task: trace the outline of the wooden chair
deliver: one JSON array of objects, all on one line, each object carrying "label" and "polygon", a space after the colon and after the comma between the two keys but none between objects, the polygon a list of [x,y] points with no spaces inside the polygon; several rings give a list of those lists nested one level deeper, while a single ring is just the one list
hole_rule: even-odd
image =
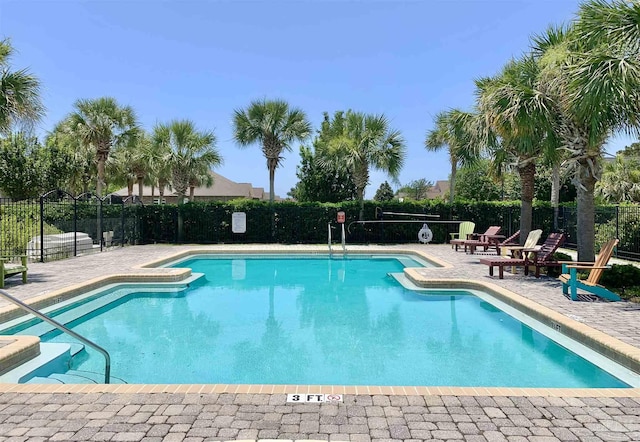
[{"label": "wooden chair", "polygon": [[20,255],[17,257],[21,258],[21,264],[11,263],[12,258],[4,257],[0,258],[0,288],[4,288],[4,281],[5,277],[20,273],[22,274],[22,282],[25,283],[27,282],[27,255]]},{"label": "wooden chair", "polygon": [[530,267],[535,267],[535,276],[539,278],[540,272],[540,268],[544,267],[561,265],[552,257],[555,252],[565,240],[565,235],[561,233],[551,233],[546,239],[540,248],[521,249],[523,256],[519,258],[488,257],[480,259],[480,263],[489,266],[489,275],[493,277],[493,267],[498,267],[499,271],[499,279],[503,279],[504,271],[504,267],[513,266],[524,266],[526,276]]},{"label": "wooden chair", "polygon": [[452,247],[457,251],[459,244],[453,242],[459,240],[464,240],[468,239],[468,236],[472,234],[475,228],[475,223],[470,221],[462,221],[459,226],[459,231],[457,232],[450,233],[450,240]]},{"label": "wooden chair", "polygon": [[469,236],[467,240],[463,241],[461,245],[463,245],[465,253],[467,252],[468,248],[472,248],[475,252],[475,248],[479,246],[484,247],[485,252],[490,246],[496,246],[497,249],[497,243],[506,238],[502,235],[498,235],[501,229],[501,226],[490,226],[483,234],[474,233]]},{"label": "wooden chair", "polygon": [[[562,274],[558,277],[562,281],[563,293],[566,295],[570,294],[572,300],[578,300],[577,289],[579,288],[592,294],[602,298],[614,301],[620,301],[621,299],[618,295],[597,284],[605,269],[609,268],[608,263],[619,240],[613,239],[603,245],[594,263],[576,262],[562,262]],[[588,278],[584,280],[578,279],[577,271],[580,269],[590,269]]]},{"label": "wooden chair", "polygon": [[495,247],[497,255],[501,255],[501,249],[505,247],[518,245],[518,239],[520,235],[520,229],[513,234],[505,239],[503,235],[495,235],[487,236],[485,241],[477,240],[469,240],[464,242],[465,250],[468,246],[469,254],[474,254],[477,247],[483,247],[485,253],[490,248]]}]

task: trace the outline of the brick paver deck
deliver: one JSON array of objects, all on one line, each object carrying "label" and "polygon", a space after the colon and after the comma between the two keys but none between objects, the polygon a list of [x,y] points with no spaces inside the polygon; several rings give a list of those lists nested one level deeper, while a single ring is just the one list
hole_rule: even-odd
[{"label": "brick paver deck", "polygon": [[[511,395],[507,389],[500,395],[346,395],[340,404],[287,404],[284,394],[150,393],[53,393],[50,386],[39,393],[0,392],[0,441],[198,441],[211,440],[304,439],[354,441],[408,441],[419,440],[544,442],[551,441],[640,441],[640,398],[625,397],[624,390],[593,390],[593,397],[573,397],[551,392],[547,395],[529,397]],[[453,268],[420,270],[425,274],[437,273],[438,278],[485,279],[616,337],[629,344],[640,347],[640,310],[636,304],[572,302],[562,296],[559,283],[549,278],[536,279],[507,273],[504,280],[489,278],[486,266],[478,264],[478,257],[452,251],[448,246],[396,246],[401,249],[418,248],[453,264]],[[7,290],[23,300],[100,276],[126,271],[130,272],[132,267],[168,254],[194,247],[140,246],[45,264],[30,264],[29,284],[23,285],[14,279],[7,280]],[[295,246],[291,249],[315,250],[320,248]],[[250,249],[267,249],[274,246],[249,246]]]}]

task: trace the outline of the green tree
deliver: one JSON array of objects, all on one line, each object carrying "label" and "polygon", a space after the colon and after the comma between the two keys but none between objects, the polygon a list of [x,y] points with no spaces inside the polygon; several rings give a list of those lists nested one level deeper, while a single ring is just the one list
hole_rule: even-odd
[{"label": "green tree", "polygon": [[426,136],[425,145],[426,149],[430,151],[437,151],[446,147],[449,153],[451,169],[449,177],[450,187],[449,201],[452,205],[454,199],[458,166],[462,162],[472,162],[478,155],[476,142],[473,138],[474,132],[476,127],[473,114],[461,111],[457,109],[452,109],[448,111],[438,113],[435,118],[435,128],[429,131]]},{"label": "green tree", "polygon": [[287,102],[280,100],[264,100],[252,101],[247,109],[241,109],[234,111],[234,138],[240,147],[245,147],[255,143],[260,143],[267,162],[267,167],[269,171],[270,195],[270,202],[273,203],[275,192],[274,187],[275,169],[280,165],[283,151],[291,151],[291,144],[295,141],[303,141],[310,135],[311,126],[302,110],[295,108],[290,108]]},{"label": "green tree", "polygon": [[[472,201],[492,201],[501,200],[504,188],[509,190],[510,186],[502,186],[502,182],[494,177],[490,171],[491,166],[489,159],[482,159],[463,167],[458,170],[458,174],[455,191],[457,199]],[[502,178],[506,178],[509,174],[505,174]]]},{"label": "green tree", "polygon": [[8,196],[16,200],[35,198],[46,191],[64,187],[73,169],[72,157],[71,153],[54,145],[43,146],[36,137],[30,136],[23,133],[11,134],[8,138],[0,140],[0,189]]},{"label": "green tree", "polygon": [[545,33],[533,39],[534,52],[543,69],[541,79],[547,95],[552,97],[554,106],[550,108],[556,116],[555,131],[574,171],[574,179],[577,184],[577,230],[578,260],[592,262],[595,255],[595,186],[601,175],[603,146],[612,133],[621,130],[637,130],[639,122],[640,103],[635,96],[640,87],[640,6],[639,2],[590,0],[581,4],[577,19],[571,26],[564,28],[551,28]]},{"label": "green tree", "polygon": [[12,70],[8,62],[14,50],[9,39],[0,40],[0,134],[9,134],[14,125],[29,127],[40,120],[44,113],[44,107],[41,102],[40,95],[40,81],[26,69]]},{"label": "green tree", "polygon": [[60,130],[79,140],[82,145],[94,150],[97,166],[97,177],[96,194],[101,198],[105,184],[105,165],[112,148],[125,145],[130,142],[130,138],[136,136],[138,132],[136,117],[132,108],[128,106],[120,106],[115,99],[107,97],[97,99],[79,100],[75,102],[73,111],[58,128]]},{"label": "green tree", "polygon": [[222,158],[216,147],[216,138],[213,132],[199,132],[190,120],[175,120],[167,124],[159,124],[154,129],[151,142],[161,148],[157,149],[165,152],[165,160],[171,167],[171,184],[178,197],[178,203],[183,204],[190,179],[204,170],[209,170],[222,164]]},{"label": "green tree", "polygon": [[338,202],[356,199],[355,185],[348,169],[341,164],[330,161],[328,143],[336,135],[342,133],[344,126],[344,112],[336,111],[332,119],[327,112],[323,112],[323,120],[321,127],[313,141],[313,149],[302,145],[300,149],[301,163],[297,168],[296,173],[299,181],[289,194],[299,201]]},{"label": "green tree", "polygon": [[557,144],[554,134],[548,110],[552,103],[543,90],[539,89],[539,81],[540,69],[536,60],[530,56],[525,56],[520,59],[509,62],[497,76],[476,80],[479,111],[485,118],[495,135],[481,136],[491,154],[493,166],[492,171],[499,176],[506,164],[516,170],[520,178],[521,195],[520,238],[526,238],[532,227],[533,200],[535,193],[536,162],[542,157],[551,158],[555,156]]},{"label": "green tree", "polygon": [[601,178],[596,185],[596,195],[603,197],[608,203],[634,202],[640,202],[640,159],[634,156],[630,157],[623,153],[619,153],[613,161],[605,164],[603,173]]},{"label": "green tree", "polygon": [[399,188],[397,193],[404,193],[407,197],[415,200],[419,200],[426,199],[429,191],[433,186],[433,183],[423,178],[416,180],[412,181],[406,185]]},{"label": "green tree", "polygon": [[369,172],[371,168],[383,171],[389,174],[392,178],[396,179],[403,165],[406,154],[405,143],[399,131],[389,128],[389,123],[384,115],[371,115],[358,112],[348,111],[345,116],[344,123],[341,133],[334,134],[328,143],[328,152],[329,164],[344,165],[352,176],[356,189],[357,198],[360,203],[359,219],[364,220],[364,191],[370,180]]},{"label": "green tree", "polygon": [[380,186],[376,192],[374,199],[376,201],[384,202],[388,201],[392,201],[394,198],[394,194],[393,190],[387,181],[384,181]]}]

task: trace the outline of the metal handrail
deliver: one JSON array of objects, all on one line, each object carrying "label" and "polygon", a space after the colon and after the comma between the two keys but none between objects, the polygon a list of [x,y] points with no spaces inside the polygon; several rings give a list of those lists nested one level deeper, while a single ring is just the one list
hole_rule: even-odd
[{"label": "metal handrail", "polygon": [[345,227],[343,222],[341,225],[341,240],[343,252],[343,256],[345,256],[347,252],[346,247],[346,242]]},{"label": "metal handrail", "polygon": [[109,354],[105,349],[86,338],[71,330],[62,324],[46,316],[39,311],[34,309],[28,305],[17,299],[4,290],[0,290],[0,296],[5,299],[53,326],[59,330],[68,334],[82,342],[84,344],[100,352],[105,358],[106,365],[105,366],[105,384],[110,384],[110,371],[111,363]]},{"label": "metal handrail", "polygon": [[331,222],[329,222],[328,225],[328,243],[329,255],[331,258],[332,254],[332,239],[331,228],[332,230]]}]

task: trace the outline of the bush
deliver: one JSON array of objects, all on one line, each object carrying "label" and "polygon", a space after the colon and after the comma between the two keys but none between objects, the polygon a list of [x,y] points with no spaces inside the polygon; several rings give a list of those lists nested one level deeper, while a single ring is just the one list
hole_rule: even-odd
[{"label": "bush", "polygon": [[600,279],[600,284],[609,289],[617,293],[623,298],[628,299],[635,297],[640,296],[640,268],[633,265],[625,265],[613,264],[610,269],[604,271]]}]

